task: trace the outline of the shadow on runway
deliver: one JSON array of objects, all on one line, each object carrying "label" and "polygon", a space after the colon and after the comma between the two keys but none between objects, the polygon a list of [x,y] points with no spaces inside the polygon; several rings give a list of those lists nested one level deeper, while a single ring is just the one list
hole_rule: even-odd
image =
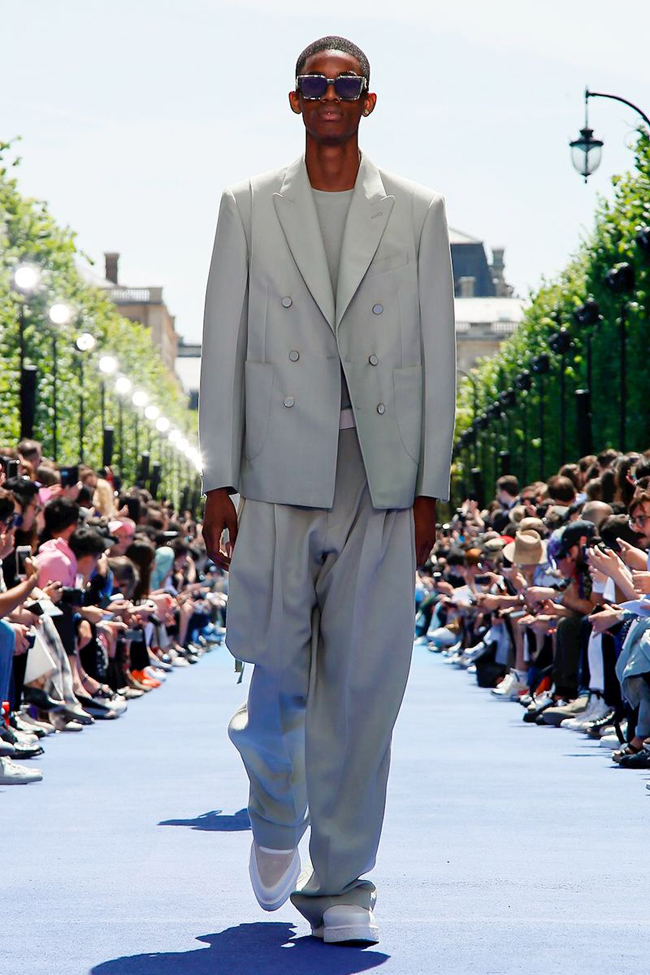
[{"label": "shadow on runway", "polygon": [[209,950],[201,949],[184,952],[155,953],[121,957],[104,962],[92,968],[90,975],[253,975],[257,973],[268,975],[347,975],[374,970],[388,960],[389,955],[373,950],[324,944],[318,939],[308,936],[293,940],[294,926],[285,922],[257,922],[237,925],[215,934],[200,936],[196,939],[209,945]]},{"label": "shadow on runway", "polygon": [[223,814],[221,810],[215,810],[204,813],[193,819],[184,820],[180,819],[174,819],[160,822],[158,826],[185,826],[195,830],[212,831],[242,831],[251,829],[249,816],[246,808],[242,808],[232,815]]}]

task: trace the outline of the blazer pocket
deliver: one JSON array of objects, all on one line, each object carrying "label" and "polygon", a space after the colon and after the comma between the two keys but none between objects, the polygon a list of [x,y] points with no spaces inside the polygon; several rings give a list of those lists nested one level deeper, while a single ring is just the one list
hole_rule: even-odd
[{"label": "blazer pocket", "polygon": [[267,436],[270,417],[271,399],[274,377],[274,364],[268,363],[245,361],[245,423],[244,452],[247,459],[251,460],[260,452]]},{"label": "blazer pocket", "polygon": [[422,418],[422,365],[415,365],[401,368],[393,368],[393,379],[396,415],[401,440],[406,451],[415,463],[419,463]]},{"label": "blazer pocket", "polygon": [[408,263],[409,259],[408,253],[397,253],[373,262],[369,266],[365,276],[370,276],[398,268]]}]

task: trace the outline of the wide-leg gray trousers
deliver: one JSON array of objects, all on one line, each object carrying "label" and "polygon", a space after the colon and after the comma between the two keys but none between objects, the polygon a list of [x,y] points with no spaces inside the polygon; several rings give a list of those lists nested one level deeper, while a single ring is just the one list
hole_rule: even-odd
[{"label": "wide-leg gray trousers", "polygon": [[337,902],[371,907],[375,898],[375,885],[359,878],[374,867],[384,813],[392,731],[405,690],[413,643],[415,548],[413,509],[383,510],[373,509],[355,428],[340,431],[334,504],[329,510],[245,500],[240,511],[238,534],[230,569],[226,643],[233,656],[254,664],[247,702],[236,712],[229,726],[230,737],[241,754],[250,782],[249,812],[256,841],[273,849],[292,849],[310,824],[311,876],[291,900],[313,925],[320,925],[323,911]]}]

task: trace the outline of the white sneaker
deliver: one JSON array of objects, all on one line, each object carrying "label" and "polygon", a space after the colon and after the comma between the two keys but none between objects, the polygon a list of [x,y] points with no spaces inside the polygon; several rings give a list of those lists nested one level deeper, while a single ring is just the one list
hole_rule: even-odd
[{"label": "white sneaker", "polygon": [[617,749],[621,746],[621,742],[616,734],[609,734],[600,738],[599,743],[600,746],[605,748],[612,749]]},{"label": "white sneaker", "polygon": [[520,679],[518,673],[514,669],[509,672],[501,683],[496,688],[492,688],[491,692],[497,699],[504,700],[515,700],[521,692],[527,689],[527,684]]},{"label": "white sneaker", "polygon": [[596,720],[603,716],[612,709],[606,705],[603,699],[595,694],[591,694],[589,700],[586,710],[575,717],[565,719],[561,722],[560,727],[575,731],[579,731],[593,720]]},{"label": "white sneaker", "polygon": [[323,916],[323,923],[320,927],[312,928],[312,935],[323,939],[324,943],[336,943],[352,941],[375,943],[379,942],[379,929],[372,911],[356,905],[337,905],[325,910]]},{"label": "white sneaker", "polygon": [[43,774],[41,770],[37,768],[31,768],[18,764],[7,758],[0,758],[0,785],[27,784],[31,782],[39,781],[43,778]]},{"label": "white sneaker", "polygon": [[280,908],[295,889],[301,869],[301,864],[298,849],[288,850],[272,850],[259,846],[254,840],[250,847],[249,872],[253,890],[260,906],[265,910],[271,912]]}]

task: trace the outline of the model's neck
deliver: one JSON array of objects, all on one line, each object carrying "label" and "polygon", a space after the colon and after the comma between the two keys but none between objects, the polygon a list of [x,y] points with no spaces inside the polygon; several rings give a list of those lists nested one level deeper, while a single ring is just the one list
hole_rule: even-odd
[{"label": "model's neck", "polygon": [[335,192],[353,189],[355,184],[360,162],[360,158],[357,139],[356,135],[344,143],[333,145],[326,145],[318,142],[307,136],[305,159],[309,178],[312,187],[316,189]]}]

